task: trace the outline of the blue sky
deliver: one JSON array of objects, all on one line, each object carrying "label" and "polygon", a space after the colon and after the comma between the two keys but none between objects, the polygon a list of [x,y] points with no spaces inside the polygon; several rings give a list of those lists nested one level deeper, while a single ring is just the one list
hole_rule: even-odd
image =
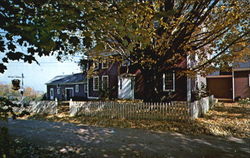
[{"label": "blue sky", "polygon": [[62,62],[58,62],[55,56],[49,56],[45,57],[37,57],[35,58],[39,61],[40,65],[38,65],[35,63],[31,64],[25,63],[21,61],[10,62],[7,66],[7,71],[3,74],[0,73],[0,83],[10,84],[12,79],[7,77],[10,76],[21,76],[22,72],[24,75],[24,87],[31,87],[37,90],[45,92],[46,88],[46,87],[45,83],[52,79],[54,77],[58,75],[77,73],[80,72],[80,68],[76,62],[77,61],[79,61],[80,57],[73,57],[74,62],[70,60]]},{"label": "blue sky", "polygon": [[[45,83],[46,83],[54,77],[58,75],[77,73],[80,72],[80,68],[77,63],[81,58],[81,56],[69,56],[67,57],[71,60],[66,60],[63,62],[58,62],[56,58],[56,56],[45,56],[41,57],[37,56],[34,56],[36,59],[40,64],[40,65],[36,64],[35,62],[31,64],[25,63],[22,61],[15,61],[11,62],[11,61],[6,65],[7,69],[4,74],[0,73],[0,83],[8,84],[12,84],[11,83],[12,78],[7,77],[10,76],[21,76],[22,72],[24,75],[24,87],[31,87],[35,89],[36,90],[46,92],[46,87]],[[27,54],[27,47],[20,46],[17,42],[17,51]],[[0,52],[0,63],[2,61],[1,59],[4,57],[6,52]],[[1,29],[0,30],[0,35],[4,36],[7,32]],[[16,39],[20,38],[16,36],[15,39]]]}]

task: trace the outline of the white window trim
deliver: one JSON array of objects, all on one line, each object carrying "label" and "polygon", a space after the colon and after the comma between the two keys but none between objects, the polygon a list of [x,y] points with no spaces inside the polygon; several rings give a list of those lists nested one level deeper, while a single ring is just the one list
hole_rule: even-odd
[{"label": "white window trim", "polygon": [[174,92],[175,90],[175,72],[171,72],[173,73],[173,89],[166,89],[165,81],[166,75],[166,73],[163,74],[163,91],[170,91]]},{"label": "white window trim", "polygon": [[[99,80],[99,76],[94,76],[93,79],[93,91],[99,91]],[[98,85],[96,88],[95,85],[95,81],[96,77],[98,80],[97,86]]]},{"label": "white window trim", "polygon": [[102,89],[104,89],[104,82],[103,82],[105,77],[107,77],[107,88],[109,88],[109,76],[107,75],[103,75],[102,78]]},{"label": "white window trim", "polygon": [[79,88],[80,88],[78,83],[77,85],[76,83],[75,88],[75,93],[79,93]]},{"label": "white window trim", "polygon": [[54,92],[54,88],[50,88],[50,97],[54,97],[55,96]]},{"label": "white window trim", "polygon": [[[105,69],[109,67],[109,65],[108,61],[103,61],[102,64],[102,69]],[[106,67],[105,65],[106,63]]]},{"label": "white window trim", "polygon": [[75,96],[74,89],[73,87],[66,87],[65,90],[65,100],[67,97],[67,90],[72,90],[72,97],[74,97]]}]

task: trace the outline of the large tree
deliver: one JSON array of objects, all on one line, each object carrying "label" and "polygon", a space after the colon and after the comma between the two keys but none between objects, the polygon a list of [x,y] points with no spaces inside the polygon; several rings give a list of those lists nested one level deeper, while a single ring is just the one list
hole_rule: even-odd
[{"label": "large tree", "polygon": [[29,63],[36,61],[34,57],[36,55],[42,56],[45,55],[53,55],[55,52],[59,55],[65,55],[74,53],[79,47],[79,37],[76,33],[77,30],[82,30],[84,22],[82,16],[82,12],[79,8],[75,6],[73,2],[65,0],[41,0],[37,1],[27,0],[2,0],[0,4],[0,55],[2,59],[0,63],[0,73],[7,69],[6,64],[11,60],[22,60]]},{"label": "large tree", "polygon": [[186,56],[197,57],[196,64],[191,70],[199,70],[204,73],[211,71],[211,68],[222,67],[237,59],[249,55],[249,49],[247,49],[249,38],[250,6],[248,1],[231,0],[227,1],[215,0],[161,0],[157,1],[124,1],[110,4],[108,1],[96,2],[93,7],[96,13],[94,20],[90,20],[90,27],[96,42],[95,50],[90,51],[89,55],[96,56],[100,55],[104,49],[110,50],[118,53],[124,58],[131,60],[131,63],[140,65],[145,70],[155,72],[163,72],[167,69],[172,69],[181,63]]},{"label": "large tree", "polygon": [[[0,50],[5,56],[0,64],[1,71],[6,68],[4,65],[9,60],[17,60],[22,59],[28,62],[35,61],[34,54],[45,55],[50,55],[56,52],[62,56],[69,54],[73,54],[79,51],[95,58],[103,58],[103,51],[111,51],[116,53],[118,58],[126,59],[130,60],[132,64],[139,66],[142,70],[160,73],[173,68],[180,64],[186,56],[198,58],[195,66],[185,71],[188,72],[200,72],[205,73],[210,72],[212,68],[230,64],[234,60],[247,57],[249,40],[249,22],[250,2],[247,0],[144,0],[128,0],[124,1],[112,0],[75,0],[71,1],[63,0],[44,0],[40,1],[24,0],[2,0],[0,6],[0,15],[1,23],[0,27],[2,31],[0,39]],[[22,52],[15,48],[19,46],[26,46],[28,49],[28,53]]]}]

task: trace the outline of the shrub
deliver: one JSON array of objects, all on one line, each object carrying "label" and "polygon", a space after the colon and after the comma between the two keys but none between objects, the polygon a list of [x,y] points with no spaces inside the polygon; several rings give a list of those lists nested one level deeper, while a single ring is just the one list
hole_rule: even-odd
[{"label": "shrub", "polygon": [[238,103],[243,106],[250,105],[250,98],[246,98],[242,99],[239,99]]}]

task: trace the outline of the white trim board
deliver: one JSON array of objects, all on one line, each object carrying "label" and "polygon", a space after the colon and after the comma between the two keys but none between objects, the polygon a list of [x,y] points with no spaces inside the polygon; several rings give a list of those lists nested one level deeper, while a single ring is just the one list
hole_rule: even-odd
[{"label": "white trim board", "polygon": [[235,101],[235,86],[234,75],[234,71],[232,71],[232,91],[233,101]]}]

